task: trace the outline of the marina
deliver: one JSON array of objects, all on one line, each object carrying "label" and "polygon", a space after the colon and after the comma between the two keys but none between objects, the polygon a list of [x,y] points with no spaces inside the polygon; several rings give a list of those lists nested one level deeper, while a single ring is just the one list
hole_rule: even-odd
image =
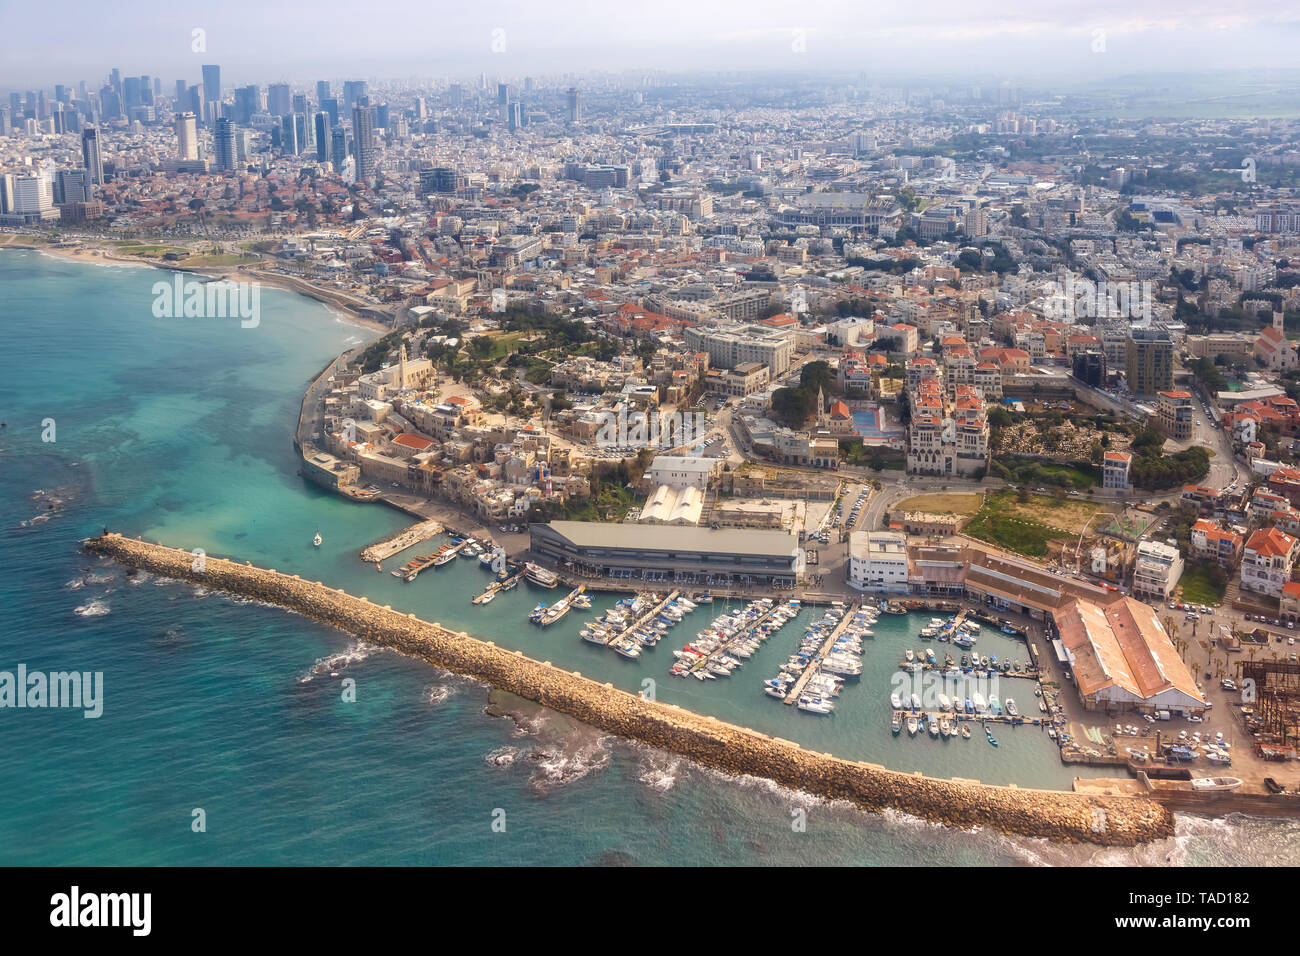
[{"label": "marina", "polygon": [[[854,669],[849,666],[839,666],[839,662],[832,656],[832,651],[838,639],[854,621],[859,606],[855,603],[846,611],[840,610],[841,618],[831,629],[829,634],[814,657],[804,668],[785,697],[783,702],[788,705],[803,702],[803,695],[810,683],[814,683],[824,668],[847,676]],[[856,671],[860,675],[860,662]]]},{"label": "marina", "polygon": [[647,592],[622,599],[579,633],[585,641],[610,647],[624,657],[633,658],[639,657],[643,648],[652,647],[677,623],[697,605],[674,590],[662,599],[657,593]]},{"label": "marina", "polygon": [[681,677],[692,676],[701,681],[729,676],[756,652],[763,642],[798,614],[802,602],[793,600],[777,603],[768,597],[750,603],[741,611],[715,619],[708,630],[700,632],[695,640],[674,653],[678,660],[670,669],[670,674]]},{"label": "marina", "polygon": [[551,605],[539,603],[530,614],[530,622],[546,627],[559,621],[575,608],[586,609],[591,607],[590,599],[585,597],[585,586],[580,585],[563,598]]}]

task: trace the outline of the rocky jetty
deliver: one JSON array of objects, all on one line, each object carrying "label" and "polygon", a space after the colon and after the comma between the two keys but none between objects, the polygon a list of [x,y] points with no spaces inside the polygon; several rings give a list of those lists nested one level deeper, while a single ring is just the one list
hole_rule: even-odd
[{"label": "rocky jetty", "polygon": [[891,808],[958,828],[990,827],[1014,835],[1127,847],[1173,835],[1173,813],[1147,796],[1109,797],[929,778],[810,751],[784,740],[641,697],[469,636],[293,575],[108,534],[87,540],[85,549],[160,574],[285,607],[370,641],[424,659],[435,666],[471,677],[576,718],[592,726],[655,746],[719,770],[768,778],[786,786],[827,798],[846,800],[870,812]]}]

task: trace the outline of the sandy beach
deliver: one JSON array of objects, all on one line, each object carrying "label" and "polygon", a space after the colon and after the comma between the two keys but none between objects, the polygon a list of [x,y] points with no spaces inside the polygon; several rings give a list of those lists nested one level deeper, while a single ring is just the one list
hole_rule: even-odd
[{"label": "sandy beach", "polygon": [[[0,236],[0,248],[27,249],[71,260],[104,264],[151,267],[168,271],[178,271],[233,281],[248,280],[250,276],[260,283],[311,298],[325,306],[340,320],[381,334],[391,331],[391,326],[361,314],[343,300],[353,298],[338,290],[316,286],[307,280],[277,275],[260,269],[225,266],[189,266],[138,256],[122,256],[103,244],[83,241],[72,246],[38,242],[27,236],[8,234]],[[358,307],[366,304],[357,299]]]}]

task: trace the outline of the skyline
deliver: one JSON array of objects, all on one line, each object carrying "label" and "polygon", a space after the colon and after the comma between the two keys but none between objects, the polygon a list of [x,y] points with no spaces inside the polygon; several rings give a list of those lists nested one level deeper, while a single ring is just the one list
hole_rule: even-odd
[{"label": "skyline", "polygon": [[[1212,73],[1287,64],[1300,28],[1300,13],[1278,11],[1253,0],[1226,14],[1208,4],[1175,14],[1167,3],[1071,3],[1047,12],[1022,1],[990,10],[948,0],[866,11],[840,0],[810,3],[793,12],[768,0],[753,4],[693,5],[677,0],[656,6],[652,17],[636,11],[599,11],[570,0],[543,8],[506,3],[490,9],[462,9],[398,1],[359,21],[352,8],[327,0],[306,17],[291,9],[270,9],[239,0],[215,10],[187,11],[141,1],[109,7],[74,4],[84,40],[9,47],[0,84],[4,89],[82,80],[96,82],[113,68],[165,77],[197,77],[202,63],[221,63],[226,84],[358,75],[376,79],[435,78],[481,72],[505,76],[622,71],[854,71],[875,77],[979,73],[1092,81],[1139,73]],[[15,35],[41,35],[43,18],[33,7],[11,10],[8,20]]]}]

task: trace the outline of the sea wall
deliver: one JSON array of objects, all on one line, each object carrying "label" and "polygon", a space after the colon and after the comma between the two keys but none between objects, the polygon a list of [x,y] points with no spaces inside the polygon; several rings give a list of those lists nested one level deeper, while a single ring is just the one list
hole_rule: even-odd
[{"label": "sea wall", "polygon": [[928,820],[962,828],[989,827],[1015,835],[1125,847],[1173,835],[1173,813],[1148,797],[1106,797],[935,779],[809,751],[789,742],[635,695],[442,627],[301,578],[209,556],[199,560],[188,552],[111,534],[87,540],[85,549],[172,578],[186,580],[291,609],[367,640],[423,659],[437,666],[487,683],[576,718],[595,727],[655,746],[719,770],[768,778],[786,786],[831,799],[844,799],[870,812],[893,808]]}]

